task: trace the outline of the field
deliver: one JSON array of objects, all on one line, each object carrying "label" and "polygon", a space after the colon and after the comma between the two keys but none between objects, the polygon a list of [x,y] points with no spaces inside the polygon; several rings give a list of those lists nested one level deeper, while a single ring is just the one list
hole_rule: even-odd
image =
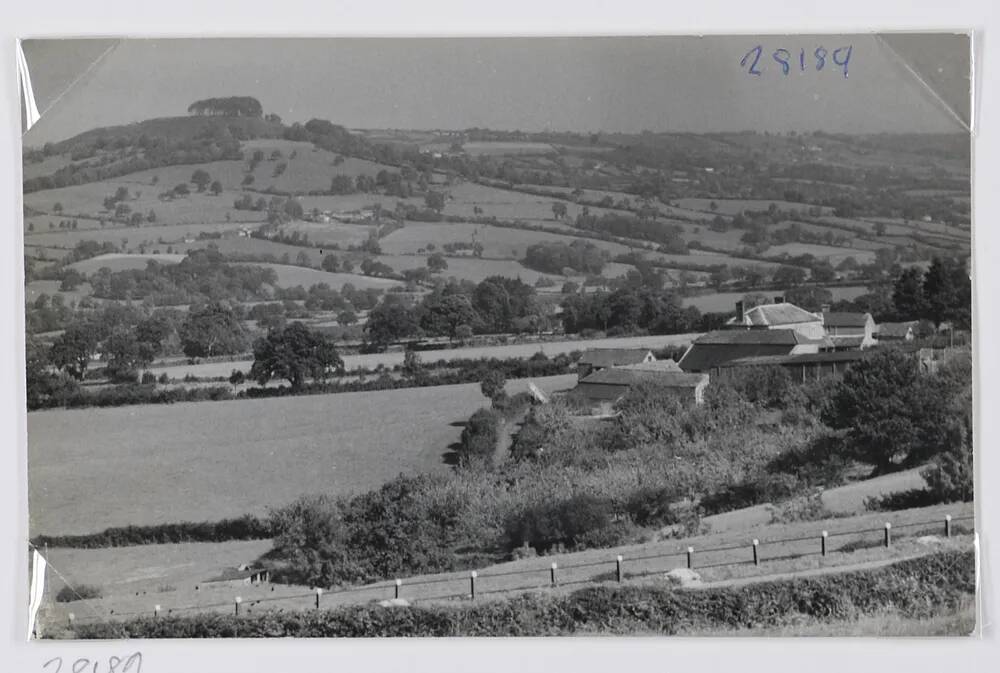
[{"label": "field", "polygon": [[86,275],[92,274],[103,268],[108,268],[113,272],[137,269],[144,269],[149,261],[155,261],[162,264],[176,264],[183,260],[185,256],[180,254],[130,254],[112,253],[94,257],[74,263],[68,266]]},{"label": "field", "polygon": [[[778,200],[727,199],[689,198],[682,198],[675,201],[680,208],[717,213],[724,215],[734,215],[742,213],[746,210],[759,211],[766,211],[773,202],[779,209],[785,211],[797,210],[803,212],[812,207],[808,204],[790,202]],[[832,208],[820,207],[824,214],[832,213]],[[714,202],[718,208],[713,210],[710,205]]]},{"label": "field", "polygon": [[[31,412],[28,416],[29,503],[31,535],[85,533],[116,526],[211,520],[249,513],[263,514],[269,506],[283,505],[305,494],[322,492],[344,494],[372,489],[401,473],[446,472],[444,455],[462,432],[459,424],[485,403],[476,383],[432,388],[267,399]],[[572,375],[537,380],[544,390],[564,389],[576,379]],[[510,382],[511,389],[523,389],[524,382]]]},{"label": "field", "polygon": [[246,263],[255,266],[273,269],[277,275],[277,286],[286,288],[301,285],[307,288],[312,285],[324,282],[334,288],[338,289],[349,283],[360,289],[374,288],[383,289],[401,285],[398,281],[382,278],[366,276],[355,274],[329,272],[317,269],[298,266],[267,263]]},{"label": "field", "polygon": [[[528,246],[536,244],[558,242],[570,245],[576,238],[572,236],[470,223],[407,223],[405,227],[394,231],[379,241],[384,253],[391,254],[413,254],[432,242],[440,251],[445,243],[461,242],[470,243],[474,241],[483,245],[483,256],[487,258],[522,259]],[[629,252],[630,247],[609,241],[587,239],[587,242],[609,252],[612,256]]]},{"label": "field", "polygon": [[[527,358],[541,351],[550,357],[574,351],[595,348],[644,348],[655,349],[688,344],[701,334],[688,334],[614,338],[590,340],[573,340],[492,346],[470,347],[424,351],[419,354],[424,363],[469,358]],[[252,363],[248,361],[226,361],[191,365],[187,364],[154,365],[148,369],[158,376],[163,373],[174,379],[180,379],[188,375],[200,377],[228,377],[233,369],[248,371]],[[402,351],[380,353],[344,355],[343,360],[347,371],[360,367],[374,369],[380,365],[390,368],[403,363],[404,355]]]},{"label": "field", "polygon": [[462,145],[463,151],[471,155],[535,155],[550,154],[555,152],[555,148],[547,143],[525,142],[485,141],[470,141]]},{"label": "field", "polygon": [[875,260],[875,253],[870,250],[866,250],[805,243],[788,243],[772,246],[764,253],[769,257],[778,257],[782,255],[796,256],[810,254],[819,259],[825,259],[835,266],[848,257],[853,257],[859,264],[868,264]]}]

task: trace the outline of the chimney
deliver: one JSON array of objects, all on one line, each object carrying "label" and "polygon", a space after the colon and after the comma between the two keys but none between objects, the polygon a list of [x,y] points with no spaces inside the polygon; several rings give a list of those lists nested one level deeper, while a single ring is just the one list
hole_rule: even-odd
[{"label": "chimney", "polygon": [[774,297],[774,304],[777,304],[784,303],[784,297],[780,295]]},{"label": "chimney", "polygon": [[824,313],[829,313],[831,307],[829,303],[825,303],[821,305],[821,312]]},{"label": "chimney", "polygon": [[735,302],[735,317],[737,323],[742,323],[744,320],[745,311],[744,313],[744,302],[742,300]]}]

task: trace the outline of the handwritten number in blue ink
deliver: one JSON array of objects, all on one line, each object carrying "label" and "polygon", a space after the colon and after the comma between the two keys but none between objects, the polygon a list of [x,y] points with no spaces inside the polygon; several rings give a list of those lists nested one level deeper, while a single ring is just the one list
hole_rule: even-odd
[{"label": "handwritten number in blue ink", "polygon": [[761,75],[761,71],[757,69],[757,65],[761,56],[763,49],[762,45],[758,45],[753,48],[741,59],[740,64],[741,66],[746,67],[748,60],[753,53],[754,57],[753,60],[748,69],[748,73],[754,75],[759,76]]},{"label": "handwritten number in blue ink", "polygon": [[772,58],[782,66],[782,71],[785,76],[789,75],[790,67],[789,62],[790,52],[784,48],[779,48],[772,53]]},{"label": "handwritten number in blue ink", "polygon": [[[844,77],[848,78],[848,66],[853,47],[851,45],[837,49],[833,52],[832,59],[836,65],[842,66]],[[838,54],[842,54],[842,60],[838,60]]]},{"label": "handwritten number in blue ink", "polygon": [[816,67],[817,71],[821,71],[824,67],[826,63],[826,59],[828,52],[824,47],[819,47],[815,50],[814,55],[817,62]]}]

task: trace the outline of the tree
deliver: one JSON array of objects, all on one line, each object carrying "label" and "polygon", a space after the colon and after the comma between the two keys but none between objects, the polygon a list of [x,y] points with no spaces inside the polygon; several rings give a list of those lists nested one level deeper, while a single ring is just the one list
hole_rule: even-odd
[{"label": "tree", "polygon": [[494,406],[500,401],[506,397],[505,384],[506,386],[506,379],[502,370],[494,368],[490,368],[483,375],[480,382],[480,386],[482,394],[493,402]]},{"label": "tree", "polygon": [[73,323],[53,343],[49,353],[49,358],[53,365],[63,370],[78,381],[83,379],[90,361],[98,346],[99,336],[93,325],[89,323]]},{"label": "tree", "polygon": [[403,375],[409,379],[414,380],[421,378],[425,370],[424,366],[418,353],[408,349],[405,353],[402,368]]},{"label": "tree", "polygon": [[892,303],[898,316],[904,319],[918,319],[928,314],[928,308],[923,286],[923,275],[918,267],[911,267],[904,270],[894,282],[892,294]]},{"label": "tree", "polygon": [[426,207],[438,213],[442,212],[445,206],[445,195],[440,192],[431,190],[427,192],[425,196],[425,203]]},{"label": "tree", "polygon": [[806,278],[806,274],[805,270],[799,267],[787,266],[782,266],[773,274],[773,283],[788,287],[795,287],[803,284]]},{"label": "tree", "polygon": [[934,258],[923,279],[923,292],[927,307],[926,316],[938,326],[944,321],[952,321],[963,327],[969,326],[971,322],[971,281],[966,270],[964,262],[958,259]]},{"label": "tree", "polygon": [[196,169],[191,176],[190,182],[196,186],[198,192],[204,192],[211,181],[210,175],[203,169]]},{"label": "tree", "polygon": [[179,332],[183,353],[190,358],[208,357],[241,352],[246,348],[246,334],[240,321],[233,309],[222,303],[214,302],[192,310],[182,324]]},{"label": "tree", "polygon": [[218,196],[223,190],[223,184],[218,180],[216,180],[211,183],[210,190],[212,194]]},{"label": "tree", "polygon": [[567,213],[567,207],[565,203],[559,202],[557,201],[552,204],[551,208],[555,219],[560,220],[566,217]]},{"label": "tree", "polygon": [[421,307],[420,324],[423,330],[429,334],[438,335],[445,335],[455,339],[459,326],[473,324],[478,321],[478,316],[472,306],[468,296],[463,294],[450,294],[442,296],[438,293],[427,296]]},{"label": "tree", "polygon": [[952,435],[956,418],[951,400],[961,383],[948,381],[942,377],[920,374],[916,359],[910,355],[893,349],[878,351],[847,369],[822,414],[823,421],[832,428],[846,431],[847,448],[853,457],[874,466],[874,474],[885,473],[899,466],[918,463],[946,449]]},{"label": "tree", "polygon": [[879,221],[874,224],[874,231],[877,237],[881,237],[885,235],[886,231],[886,223]]},{"label": "tree", "polygon": [[370,342],[380,347],[384,347],[390,344],[418,334],[419,326],[415,312],[399,300],[388,296],[382,302],[371,311],[365,326],[365,331]]},{"label": "tree", "polygon": [[301,266],[307,267],[311,266],[308,254],[304,251],[299,251],[296,257],[296,265]]},{"label": "tree", "polygon": [[357,322],[357,316],[355,312],[348,309],[346,309],[337,314],[337,322],[343,326],[348,326]]},{"label": "tree", "polygon": [[307,378],[322,380],[332,373],[343,373],[344,364],[333,343],[322,334],[309,330],[303,323],[295,322],[282,328],[270,331],[266,337],[257,341],[254,346],[254,362],[250,371],[250,378],[263,385],[273,378],[282,378],[289,381],[293,390],[299,390]]},{"label": "tree", "polygon": [[439,273],[448,269],[448,264],[443,254],[439,252],[436,252],[428,257],[425,263],[432,273]]},{"label": "tree", "polygon": [[326,271],[331,272],[338,272],[340,269],[340,263],[338,257],[333,254],[326,254],[321,261],[321,268]]}]

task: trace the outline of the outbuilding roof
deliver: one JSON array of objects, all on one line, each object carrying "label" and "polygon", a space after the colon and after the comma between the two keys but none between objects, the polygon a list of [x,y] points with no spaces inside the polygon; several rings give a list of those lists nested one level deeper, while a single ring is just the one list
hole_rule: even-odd
[{"label": "outbuilding roof", "polygon": [[654,381],[670,387],[689,388],[694,388],[707,381],[708,374],[688,373],[680,371],[654,371],[620,368],[609,368],[597,371],[580,380],[580,384],[597,384],[623,386],[629,386],[634,385],[644,380]]},{"label": "outbuilding roof", "polygon": [[744,311],[742,320],[733,317],[729,322],[735,325],[743,324],[750,326],[768,326],[787,325],[818,322],[822,319],[815,314],[809,312],[791,303],[783,302],[772,304],[762,304]]},{"label": "outbuilding roof", "polygon": [[904,322],[892,323],[888,322],[879,324],[877,332],[880,337],[901,338],[905,338],[906,334],[914,329],[916,322]]},{"label": "outbuilding roof", "polygon": [[842,327],[846,328],[851,327],[860,328],[864,328],[872,317],[869,313],[851,312],[823,312],[823,319],[824,325],[832,327]]},{"label": "outbuilding roof", "polygon": [[580,364],[585,364],[595,367],[611,367],[623,365],[637,364],[652,356],[650,349],[591,349],[584,352],[579,361]]}]

